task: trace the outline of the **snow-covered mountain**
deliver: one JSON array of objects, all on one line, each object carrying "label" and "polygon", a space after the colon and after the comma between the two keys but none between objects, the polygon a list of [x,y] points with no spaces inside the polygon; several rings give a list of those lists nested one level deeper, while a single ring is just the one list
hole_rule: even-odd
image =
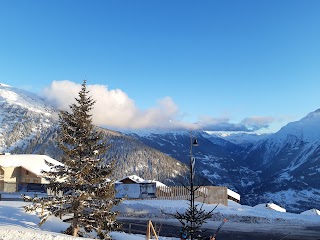
[{"label": "snow-covered mountain", "polygon": [[226,132],[214,132],[206,131],[206,133],[208,133],[210,137],[218,137],[228,141],[235,144],[245,147],[249,147],[255,144],[256,142],[261,140],[267,137],[270,134],[259,134],[255,133],[239,132],[230,132],[232,133]]},{"label": "snow-covered mountain", "polygon": [[248,155],[245,160],[248,166],[254,170],[260,170],[262,174],[259,174],[260,182],[257,182],[251,192],[259,194],[260,198],[272,198],[276,201],[286,204],[289,199],[292,208],[298,208],[303,204],[308,205],[317,204],[319,208],[320,192],[320,110],[316,110],[300,120],[295,122],[290,123],[282,128],[276,133],[269,136],[255,145],[248,151]]},{"label": "snow-covered mountain", "polygon": [[45,101],[34,94],[0,83],[0,152],[9,151],[13,151],[17,147],[21,148],[34,138],[36,136],[48,130],[55,124],[57,117],[56,111],[47,103]]},{"label": "snow-covered mountain", "polygon": [[[0,153],[5,152],[31,154],[45,154],[57,160],[61,159],[62,151],[57,147],[58,127],[58,111],[52,107],[44,100],[34,94],[0,83]],[[135,139],[124,135],[118,132],[105,129],[100,129],[104,134],[107,142],[110,146],[109,150],[106,154],[106,160],[116,160],[115,178],[121,178],[127,175],[136,174],[146,179],[155,179],[169,184],[178,183],[186,181],[185,177],[188,170],[186,165],[167,155],[157,150],[147,146]]]},{"label": "snow-covered mountain", "polygon": [[[300,211],[312,208],[320,208],[320,110],[316,110],[299,121],[290,123],[276,133],[265,136],[258,136],[245,134],[217,136],[207,132],[192,132],[192,136],[198,139],[199,145],[192,148],[192,154],[196,159],[196,169],[200,183],[207,178],[213,185],[225,185],[241,194],[243,203],[254,205],[263,202],[275,202],[289,210]],[[104,133],[110,148],[106,155],[106,159],[116,159],[116,177],[122,177],[126,175],[136,174],[146,179],[150,178],[171,184],[180,184],[188,175],[188,167],[190,159],[190,132],[150,130],[123,132],[101,129]],[[58,160],[61,156],[61,152],[57,146],[57,111],[42,99],[33,94],[9,86],[4,84],[0,84],[0,152],[46,154]]]},{"label": "snow-covered mountain", "polygon": [[243,163],[242,159],[246,149],[242,147],[215,136],[210,135],[205,132],[197,131],[191,133],[187,131],[178,131],[174,132],[170,131],[157,131],[155,132],[146,132],[126,133],[129,135],[136,138],[145,144],[161,151],[177,159],[186,164],[190,164],[191,136],[192,139],[197,138],[199,145],[192,147],[192,156],[196,158],[196,172],[210,181],[213,185],[224,185],[241,193],[245,191],[242,187],[246,187],[251,184],[256,175],[256,173],[252,171]]},{"label": "snow-covered mountain", "polygon": [[[223,136],[206,132],[197,132],[193,134],[198,140],[200,146],[193,148],[193,154],[196,158],[196,168],[199,173],[207,178],[214,184],[225,185],[242,194],[244,203],[254,205],[260,202],[275,202],[293,211],[297,211],[314,207],[319,208],[320,190],[320,110],[317,110],[299,121],[290,123],[276,133],[267,135],[255,135],[249,134],[227,135]],[[130,134],[146,144],[158,149],[186,163],[189,161],[190,133],[186,132],[177,133],[167,132],[156,132],[158,133]]]}]

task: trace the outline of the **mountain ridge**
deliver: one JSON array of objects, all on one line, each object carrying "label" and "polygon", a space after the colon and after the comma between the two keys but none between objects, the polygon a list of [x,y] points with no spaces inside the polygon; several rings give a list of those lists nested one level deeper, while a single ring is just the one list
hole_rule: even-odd
[{"label": "mountain ridge", "polygon": [[[58,111],[45,102],[44,100],[28,92],[2,84],[0,84],[0,147],[0,152],[9,152],[17,154],[30,154],[34,153],[39,154],[45,154],[60,161],[62,152],[58,146],[57,142],[58,136]],[[147,179],[151,177],[168,184],[172,183],[173,179],[177,182],[185,182],[188,169],[186,165],[181,163],[169,156],[156,150],[144,145],[135,139],[127,137],[119,132],[97,127],[99,131],[104,132],[105,140],[110,147],[109,150],[104,157],[107,161],[116,160],[116,168],[114,177],[122,177],[126,175],[137,174]],[[156,159],[161,160],[161,167],[159,162],[151,159]],[[174,173],[169,173],[170,168]]]},{"label": "mountain ridge", "polygon": [[[186,181],[189,175],[188,167],[190,162],[190,137],[197,138],[200,145],[193,148],[192,153],[196,160],[196,171],[199,180],[210,180],[205,184],[224,185],[241,194],[243,203],[251,205],[263,202],[276,202],[292,211],[299,211],[311,208],[320,208],[320,188],[319,184],[320,164],[320,108],[298,121],[290,123],[283,127],[276,133],[263,136],[258,136],[242,134],[243,140],[240,135],[232,139],[228,136],[223,137],[210,134],[204,131],[196,131],[132,130],[128,131],[99,128],[104,134],[110,148],[105,157],[107,161],[115,159],[117,163],[116,177],[122,177],[126,175],[137,174],[144,178],[158,180],[170,185],[179,184]],[[58,160],[62,154],[57,145],[58,131],[58,124],[57,111],[42,99],[26,92],[0,83],[0,152],[46,154]]]}]

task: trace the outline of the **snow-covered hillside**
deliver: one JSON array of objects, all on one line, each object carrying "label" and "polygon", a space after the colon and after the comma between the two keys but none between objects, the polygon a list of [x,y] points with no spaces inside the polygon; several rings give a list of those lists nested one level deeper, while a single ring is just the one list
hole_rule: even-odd
[{"label": "snow-covered hillside", "polygon": [[253,186],[251,198],[267,199],[268,198],[283,204],[290,205],[291,209],[301,210],[302,207],[319,204],[320,199],[319,195],[320,191],[320,184],[319,186],[320,177],[320,110],[316,110],[300,120],[289,124],[283,127],[277,132],[258,142],[249,150],[248,155],[245,160],[248,165],[251,169],[260,170],[261,174],[259,175],[260,181]]},{"label": "snow-covered hillside", "polygon": [[[0,152],[6,152],[22,154],[42,154],[47,155],[60,161],[62,152],[57,144],[58,132],[58,111],[52,107],[44,100],[34,94],[4,84],[0,84]],[[100,128],[97,129],[104,134],[109,149],[105,156],[107,161],[115,159],[117,161],[115,173],[115,178],[121,178],[127,175],[136,174],[146,179],[152,179],[159,180],[166,183],[173,184],[185,181],[185,175],[188,170],[186,165],[163,153],[149,147],[143,144],[135,139],[124,135],[118,132]]]},{"label": "snow-covered hillside", "polygon": [[0,103],[6,103],[6,104],[14,106],[15,105],[33,112],[40,113],[50,116],[54,111],[52,107],[46,102],[37,95],[20,89],[18,89],[2,83],[0,83]]},{"label": "snow-covered hillside", "polygon": [[47,103],[42,99],[34,94],[0,83],[0,152],[12,151],[17,147],[22,147],[36,135],[46,131],[52,127],[57,118],[56,111]]},{"label": "snow-covered hillside", "polygon": [[[193,148],[192,154],[196,159],[196,172],[204,184],[223,185],[241,194],[244,202],[252,205],[262,201],[274,201],[292,210],[301,211],[313,207],[319,208],[320,196],[320,176],[320,110],[316,110],[299,121],[290,123],[275,134],[266,135],[243,134],[221,135],[214,135],[201,131],[193,131],[192,136],[198,139],[198,146]],[[116,179],[128,175],[135,174],[147,179],[155,179],[172,185],[179,184],[187,179],[190,156],[190,131],[169,131],[153,129],[126,132],[112,131],[104,129],[100,129],[105,135],[110,148],[106,155],[107,160],[117,159]],[[0,152],[45,154],[55,159],[60,160],[61,152],[57,145],[57,111],[42,99],[31,93],[8,86],[0,83]]]},{"label": "snow-covered hillside", "polygon": [[[320,110],[317,110],[299,121],[290,123],[275,134],[259,135],[242,133],[238,134],[220,134],[209,132],[195,132],[199,145],[193,149],[193,154],[196,158],[196,171],[208,179],[215,185],[222,185],[227,186],[244,196],[243,202],[252,205],[262,201],[274,201],[294,211],[306,210],[311,207],[318,207],[320,187],[319,183],[320,177]],[[182,134],[160,132],[144,134],[137,132],[136,137],[141,141],[186,163],[189,161],[190,141],[190,134],[186,132]]]},{"label": "snow-covered hillside", "polygon": [[[40,227],[38,225],[39,221],[39,217],[34,213],[27,213],[23,211],[23,206],[31,204],[20,201],[0,201],[0,239],[3,240],[70,240],[81,240],[92,239],[95,235],[84,237],[73,237],[69,235],[62,234],[61,232],[65,230],[70,224],[63,221],[56,217],[50,217],[46,223]],[[114,240],[145,240],[146,237],[142,235],[133,235],[127,234],[123,232],[113,232],[111,234]],[[173,240],[173,238],[169,238],[161,237],[160,240]]]}]

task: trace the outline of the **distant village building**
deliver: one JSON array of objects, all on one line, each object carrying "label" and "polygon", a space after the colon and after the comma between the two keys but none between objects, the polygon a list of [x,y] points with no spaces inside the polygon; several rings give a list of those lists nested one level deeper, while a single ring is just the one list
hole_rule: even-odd
[{"label": "distant village building", "polygon": [[[15,155],[5,154],[0,154],[0,192],[34,191],[46,191],[45,184],[49,184],[40,172],[45,171],[50,171],[50,166],[46,164],[46,161],[56,165],[63,165],[59,161],[55,160],[50,157],[45,155],[27,154],[19,154]],[[121,196],[120,197],[144,198],[153,198],[162,199],[181,200],[189,198],[189,192],[184,186],[166,186],[165,184],[155,180],[146,180],[136,175],[124,176],[122,179],[116,181],[116,189]],[[226,205],[228,205],[228,199],[240,203],[240,195],[237,193],[225,187],[217,186],[202,186],[197,193],[200,197],[196,200],[214,204],[219,203]],[[276,208],[275,206],[270,205],[271,207]]]},{"label": "distant village building", "polygon": [[146,180],[136,175],[131,175],[129,176],[125,176],[125,177],[121,179],[116,181],[117,183],[130,184],[148,183],[155,183],[157,187],[162,186],[166,186],[165,184],[159,181],[153,180]]},{"label": "distant village building", "polygon": [[227,189],[227,193],[228,199],[238,203],[240,203],[240,194],[237,193],[229,189]]},{"label": "distant village building", "polygon": [[0,191],[5,192],[28,191],[45,191],[45,187],[42,185],[49,183],[42,177],[41,171],[49,171],[50,167],[46,163],[46,161],[56,165],[60,165],[61,163],[57,161],[46,155],[24,154],[10,155],[12,154],[0,154]]},{"label": "distant village building", "polygon": [[[116,181],[116,188],[118,191],[118,197],[123,197],[125,196],[129,199],[144,198],[141,196],[153,197],[157,199],[170,200],[186,200],[190,197],[188,189],[182,186],[168,186],[158,181],[152,180],[146,180],[136,175],[130,175]],[[218,186],[202,186],[197,190],[196,194],[197,196],[196,201],[204,202],[211,204],[216,204],[220,203],[227,206],[229,199],[238,203],[240,202],[240,194],[237,193],[231,190],[226,187]],[[156,193],[152,192],[155,190],[151,186],[147,187],[146,184],[155,184],[156,188]]]},{"label": "distant village building", "polygon": [[116,197],[119,198],[135,199],[142,198],[155,198],[156,196],[156,183],[151,181],[147,181],[140,177],[136,175],[131,175],[123,178],[115,182]]},{"label": "distant village building", "polygon": [[286,212],[286,209],[283,208],[273,203],[261,203],[263,204],[259,204],[253,207],[258,208],[260,208],[273,210],[281,212]]}]

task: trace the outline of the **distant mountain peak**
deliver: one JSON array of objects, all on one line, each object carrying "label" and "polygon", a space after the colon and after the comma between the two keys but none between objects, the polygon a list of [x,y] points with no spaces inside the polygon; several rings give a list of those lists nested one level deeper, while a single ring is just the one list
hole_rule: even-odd
[{"label": "distant mountain peak", "polygon": [[0,86],[3,87],[12,87],[6,84],[0,83]]},{"label": "distant mountain peak", "polygon": [[25,146],[35,136],[44,132],[51,127],[58,117],[54,113],[57,111],[37,95],[24,90],[21,90],[2,83],[0,83],[0,151],[6,151],[10,152],[18,146]]},{"label": "distant mountain peak", "polygon": [[52,115],[50,114],[55,111],[52,106],[37,95],[33,93],[6,85],[7,84],[0,83],[0,104],[4,104],[8,105],[22,107],[20,108],[26,109],[33,112],[40,113],[48,115]]},{"label": "distant mountain peak", "polygon": [[320,118],[320,108],[316,110],[312,112],[311,111],[308,115],[307,113],[307,116],[302,119],[318,118]]},{"label": "distant mountain peak", "polygon": [[206,131],[206,133],[212,136],[214,136],[218,138],[221,138],[235,144],[243,146],[248,146],[257,142],[258,141],[263,139],[267,137],[269,134],[266,133],[266,134],[247,132],[222,132]]}]

